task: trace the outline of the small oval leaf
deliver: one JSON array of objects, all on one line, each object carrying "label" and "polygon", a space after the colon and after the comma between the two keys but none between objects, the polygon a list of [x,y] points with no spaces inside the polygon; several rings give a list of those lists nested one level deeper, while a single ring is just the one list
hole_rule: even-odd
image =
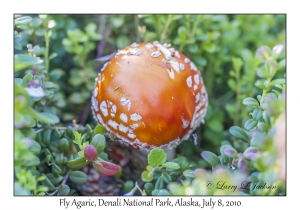
[{"label": "small oval leaf", "polygon": [[256,99],[248,97],[249,98],[245,98],[243,101],[243,104],[252,108],[257,108],[259,105],[258,101]]},{"label": "small oval leaf", "polygon": [[101,153],[104,149],[106,145],[106,141],[104,136],[100,134],[96,134],[93,138],[91,142],[91,146],[92,144],[96,149],[98,153]]},{"label": "small oval leaf", "polygon": [[153,172],[143,171],[141,177],[144,182],[151,182],[153,179]]},{"label": "small oval leaf", "polygon": [[230,133],[237,138],[247,143],[248,143],[249,139],[249,138],[246,132],[241,128],[237,126],[232,126],[229,130]]},{"label": "small oval leaf", "polygon": [[170,169],[179,169],[180,167],[177,163],[173,162],[165,162],[167,163],[163,163],[162,166],[162,167]]},{"label": "small oval leaf", "polygon": [[68,185],[64,185],[58,189],[58,195],[63,196],[64,196],[68,195],[70,191],[70,187]]},{"label": "small oval leaf", "polygon": [[46,175],[42,174],[43,177],[44,175],[44,180],[41,181],[42,184],[48,187],[49,190],[51,191],[55,190],[55,188],[53,184],[51,182]]},{"label": "small oval leaf", "polygon": [[100,134],[103,135],[106,133],[107,133],[107,129],[102,125],[97,125],[94,130],[94,135]]},{"label": "small oval leaf", "polygon": [[32,21],[33,20],[32,17],[28,16],[22,16],[24,17],[20,17],[14,20],[15,25],[17,26],[26,24]]},{"label": "small oval leaf", "polygon": [[262,116],[262,111],[258,109],[255,109],[252,113],[252,118],[257,121],[259,121]]},{"label": "small oval leaf", "polygon": [[160,176],[157,180],[155,184],[155,189],[163,189],[165,185],[164,184],[162,177]]},{"label": "small oval leaf", "polygon": [[251,130],[252,129],[257,125],[258,121],[251,119],[250,119],[246,121],[244,125],[244,128],[247,130]]},{"label": "small oval leaf", "polygon": [[191,178],[191,179],[195,178],[195,176],[193,170],[189,169],[188,169],[184,171],[183,174],[186,178]]},{"label": "small oval leaf", "polygon": [[77,184],[81,184],[85,183],[88,179],[88,177],[84,172],[78,171],[73,171],[70,173],[70,177],[69,177],[71,181]]},{"label": "small oval leaf", "polygon": [[89,162],[88,163],[84,157],[81,157],[68,161],[67,166],[74,169],[78,169],[82,168],[88,164]]},{"label": "small oval leaf", "polygon": [[154,166],[159,166],[166,162],[167,156],[164,150],[163,150],[159,148],[156,148],[151,150],[148,156],[148,161],[149,165]]},{"label": "small oval leaf", "polygon": [[218,156],[213,153],[208,151],[205,151],[201,153],[202,158],[207,161],[210,165],[214,167],[218,165],[219,163],[220,165],[220,161],[218,157]]}]

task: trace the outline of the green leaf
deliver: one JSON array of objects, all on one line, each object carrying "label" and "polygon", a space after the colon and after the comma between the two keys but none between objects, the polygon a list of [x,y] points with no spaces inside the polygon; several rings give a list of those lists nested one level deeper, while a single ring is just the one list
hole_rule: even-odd
[{"label": "green leaf", "polygon": [[30,144],[29,149],[32,153],[33,151],[33,154],[38,155],[40,154],[41,148],[40,144],[35,141],[31,140],[33,141],[30,141]]},{"label": "green leaf", "polygon": [[167,173],[162,173],[161,178],[162,176],[162,178],[165,183],[166,184],[170,183],[172,180],[171,176]]},{"label": "green leaf", "polygon": [[199,48],[198,45],[193,45],[195,44],[191,45],[188,45],[188,50],[192,53],[196,53],[197,52]]},{"label": "green leaf", "polygon": [[46,159],[45,157],[46,161],[46,163],[49,165],[51,165],[52,160],[53,162],[53,157],[50,155],[46,155]]},{"label": "green leaf", "polygon": [[31,115],[32,117],[42,122],[49,123],[49,124],[53,124],[53,125],[60,122],[60,120],[56,115],[46,112],[38,112],[31,108],[29,108],[26,110],[27,114]]},{"label": "green leaf", "polygon": [[18,26],[30,23],[33,19],[31,18],[33,17],[28,16],[24,16],[19,18],[18,18],[14,20],[14,24],[17,26]]},{"label": "green leaf", "polygon": [[252,113],[252,118],[257,121],[259,121],[261,119],[262,115],[262,111],[258,109],[255,109]]},{"label": "green leaf", "polygon": [[258,80],[255,82],[255,86],[256,86],[261,89],[264,89],[265,87],[265,85],[264,80]]},{"label": "green leaf", "polygon": [[23,79],[21,78],[14,78],[15,85],[16,84],[20,86],[22,83]]},{"label": "green leaf", "polygon": [[88,165],[89,161],[88,163],[84,157],[81,157],[68,161],[67,166],[73,169],[80,169],[87,165]]},{"label": "green leaf", "polygon": [[163,150],[159,148],[156,148],[151,150],[148,156],[148,161],[149,165],[154,166],[159,166],[166,162],[167,156],[164,150]]},{"label": "green leaf", "polygon": [[80,157],[84,157],[84,151],[79,151],[78,154]]},{"label": "green leaf", "polygon": [[195,176],[193,170],[189,169],[188,169],[184,171],[183,174],[186,178],[191,178],[191,179],[195,178]]},{"label": "green leaf", "polygon": [[157,180],[155,184],[155,189],[163,189],[165,186],[162,176],[160,176]]},{"label": "green leaf", "polygon": [[64,196],[68,195],[70,191],[70,187],[68,185],[64,185],[58,189],[58,195],[63,196]]},{"label": "green leaf", "polygon": [[73,142],[76,144],[81,145],[82,143],[82,141],[84,137],[85,136],[81,134],[77,131],[75,131],[74,134],[74,138]]},{"label": "green leaf", "polygon": [[27,87],[28,82],[31,80],[32,80],[33,76],[31,73],[26,74],[23,78],[22,83],[21,85],[24,87]]},{"label": "green leaf", "polygon": [[203,49],[209,53],[213,53],[217,50],[217,46],[213,43],[204,43],[202,47],[203,47]]},{"label": "green leaf", "polygon": [[230,133],[237,138],[247,143],[248,143],[249,139],[249,138],[246,132],[241,128],[237,126],[232,126],[229,130]]},{"label": "green leaf", "polygon": [[234,79],[228,79],[227,83],[228,85],[231,89],[232,90],[236,91],[237,87],[236,82]]},{"label": "green leaf", "polygon": [[169,184],[168,187],[168,188],[172,194],[173,195],[180,196],[185,195],[185,191],[183,186],[177,183],[173,182]]},{"label": "green leaf", "polygon": [[250,119],[246,121],[244,125],[244,128],[247,130],[251,130],[252,129],[257,125],[258,121],[251,119]]},{"label": "green leaf", "polygon": [[58,138],[61,138],[63,134],[63,131],[58,130],[60,129],[55,128],[54,131],[54,136]]},{"label": "green leaf", "polygon": [[107,133],[107,128],[106,130],[105,126],[101,125],[97,125],[94,130],[94,135],[100,134],[103,135],[106,133]]},{"label": "green leaf", "polygon": [[41,181],[45,180],[45,176],[41,175],[43,176],[39,176],[36,180],[37,182],[41,182]]},{"label": "green leaf", "polygon": [[186,158],[182,156],[178,157],[174,159],[173,158],[173,162],[175,162],[179,164],[181,170],[183,170],[187,168],[188,168],[189,164]]},{"label": "green leaf", "polygon": [[55,158],[55,162],[58,164],[63,164],[64,162],[64,157],[62,153],[58,154],[57,154]]},{"label": "green leaf", "polygon": [[70,102],[76,104],[82,104],[86,102],[86,101],[82,94],[81,94],[77,92],[73,92],[69,97]]},{"label": "green leaf", "polygon": [[48,187],[49,190],[51,191],[55,190],[55,188],[53,184],[51,182],[46,175],[42,174],[45,178],[45,179],[41,181],[42,184]]},{"label": "green leaf", "polygon": [[61,168],[56,164],[53,164],[52,167],[52,173],[55,175],[60,175],[62,172]]},{"label": "green leaf", "polygon": [[270,86],[272,86],[280,84],[286,84],[286,79],[276,79],[272,81],[271,80]]},{"label": "green leaf", "polygon": [[146,170],[150,172],[153,172],[153,168],[149,165],[147,165]]},{"label": "green leaf", "polygon": [[234,148],[230,147],[228,147],[224,149],[223,152],[225,155],[231,158],[236,158],[238,153],[237,152]]},{"label": "green leaf", "polygon": [[37,54],[40,50],[40,48],[37,44],[35,47],[34,45],[33,52],[35,54]]},{"label": "green leaf", "polygon": [[272,77],[273,69],[273,68],[268,60],[267,62],[266,60],[265,65],[265,71],[268,77]]},{"label": "green leaf", "polygon": [[59,55],[55,52],[53,53],[51,53],[49,57],[49,60],[51,60],[58,56]]},{"label": "green leaf", "polygon": [[252,98],[248,97],[250,98],[247,98],[243,100],[243,104],[252,108],[257,108],[259,105],[258,101],[256,99]]},{"label": "green leaf", "polygon": [[162,166],[162,167],[170,169],[179,169],[180,167],[177,163],[173,162],[165,162],[167,163],[163,163]]},{"label": "green leaf", "polygon": [[80,171],[73,171],[71,172],[69,177],[71,181],[77,184],[82,184],[86,182],[87,182],[88,178],[88,177],[84,172]]},{"label": "green leaf", "polygon": [[54,186],[56,186],[60,184],[64,177],[59,175],[57,176],[55,176],[51,173],[47,173],[46,176]]},{"label": "green leaf", "polygon": [[60,151],[64,153],[68,153],[69,151],[69,143],[68,139],[64,138],[60,139],[59,142],[58,147]]},{"label": "green leaf", "polygon": [[125,182],[124,187],[124,191],[127,192],[128,192],[134,188],[134,182],[131,180],[129,180]]},{"label": "green leaf", "polygon": [[37,57],[33,57],[25,54],[16,54],[18,55],[14,55],[14,69],[15,71],[19,71],[30,66],[40,64],[44,62],[44,61]]},{"label": "green leaf", "polygon": [[112,23],[113,27],[117,28],[121,27],[124,23],[124,18],[122,17],[117,17],[119,16],[112,18]]},{"label": "green leaf", "polygon": [[152,191],[154,190],[154,185],[151,183],[145,183],[144,188],[147,194],[148,195],[152,195]]},{"label": "green leaf", "polygon": [[212,118],[207,122],[207,125],[211,130],[216,132],[219,133],[223,131],[224,129],[224,127],[222,121],[217,116]]},{"label": "green leaf", "polygon": [[202,158],[207,161],[210,165],[214,167],[218,165],[219,163],[220,165],[220,161],[217,155],[213,153],[208,151],[205,151],[201,153]]},{"label": "green leaf", "polygon": [[118,170],[118,171],[113,177],[117,179],[119,179],[122,175],[123,171],[121,166],[119,165],[117,165],[119,169]]},{"label": "green leaf", "polygon": [[155,196],[170,196],[171,195],[169,191],[165,189],[161,189],[161,190],[156,189],[152,191],[152,195]]},{"label": "green leaf", "polygon": [[37,188],[37,192],[47,192],[49,190],[48,187],[41,185],[40,184]]},{"label": "green leaf", "polygon": [[253,160],[260,156],[259,148],[254,146],[251,146],[249,147],[245,150],[243,154],[244,156],[245,157],[250,160]]},{"label": "green leaf", "polygon": [[183,40],[186,39],[186,35],[187,37],[188,32],[185,26],[180,26],[178,29],[178,35],[182,41]]},{"label": "green leaf", "polygon": [[265,132],[267,133],[269,129],[269,127],[266,123],[262,122],[258,122],[258,125],[257,126],[260,131]]},{"label": "green leaf", "polygon": [[121,36],[123,35],[119,36],[118,37],[116,40],[116,44],[119,49],[121,49],[129,45],[130,43],[130,39],[126,36]]},{"label": "green leaf", "polygon": [[179,174],[175,172],[171,172],[170,175],[173,182],[176,181],[179,175]]},{"label": "green leaf", "polygon": [[153,179],[153,172],[143,171],[141,177],[144,182],[151,182]]},{"label": "green leaf", "polygon": [[239,71],[240,71],[241,67],[242,67],[243,63],[242,59],[237,57],[233,57],[235,58],[232,58],[233,66],[234,70]]},{"label": "green leaf", "polygon": [[106,141],[104,136],[100,134],[96,134],[93,138],[91,142],[91,143],[96,149],[98,153],[101,153],[104,149],[106,145]]},{"label": "green leaf", "polygon": [[22,185],[15,181],[14,184],[14,195],[16,196],[20,195],[21,196],[27,196],[31,195],[31,192],[28,190]]},{"label": "green leaf", "polygon": [[28,160],[22,164],[25,164],[23,165],[27,167],[34,166],[38,166],[40,164],[40,160],[37,156],[33,156],[33,159]]},{"label": "green leaf", "polygon": [[269,112],[265,111],[263,111],[263,118],[266,124],[269,125],[270,125],[271,121],[270,122],[271,117]]},{"label": "green leaf", "polygon": [[98,156],[102,159],[105,160],[108,160],[108,156],[107,153],[103,152],[101,152],[101,154],[100,152]]},{"label": "green leaf", "polygon": [[55,87],[54,83],[50,82],[44,82],[43,87],[46,89],[55,88]]}]

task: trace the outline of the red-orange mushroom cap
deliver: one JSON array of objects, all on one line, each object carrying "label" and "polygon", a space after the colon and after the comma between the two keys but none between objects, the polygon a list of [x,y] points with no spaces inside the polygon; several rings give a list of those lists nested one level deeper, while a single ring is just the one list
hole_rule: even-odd
[{"label": "red-orange mushroom cap", "polygon": [[108,131],[113,132],[119,141],[126,145],[139,149],[151,149],[156,147],[165,148],[171,148],[179,144],[182,140],[186,140],[189,136],[200,124],[204,122],[208,100],[207,92],[200,73],[193,62],[180,52],[173,48],[168,44],[161,44],[156,41],[152,43],[135,43],[117,52],[104,66],[96,79],[95,87],[92,98],[92,110],[95,120],[106,127]]}]

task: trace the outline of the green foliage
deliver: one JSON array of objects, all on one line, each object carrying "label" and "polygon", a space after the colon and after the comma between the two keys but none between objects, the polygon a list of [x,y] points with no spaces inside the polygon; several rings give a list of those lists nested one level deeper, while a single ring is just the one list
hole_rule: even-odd
[{"label": "green foliage", "polygon": [[[285,15],[182,15],[178,14],[164,15],[148,15],[31,15],[19,17],[14,20],[14,165],[15,195],[77,195],[76,186],[87,181],[88,177],[81,169],[89,164],[96,165],[101,173],[115,174],[115,179],[119,183],[118,187],[129,195],[139,194],[150,195],[285,195],[285,182],[278,177],[280,153],[277,148],[274,133],[281,129],[275,125],[285,110],[286,71],[285,64]],[[199,136],[197,145],[192,141],[185,141],[176,148],[176,158],[167,160],[166,152],[161,149],[154,149],[149,153],[146,166],[138,167],[135,159],[130,165],[120,167],[112,163],[119,158],[109,156],[107,152],[113,150],[115,135],[107,132],[104,126],[96,125],[90,112],[90,100],[94,85],[94,80],[102,66],[100,62],[92,62],[97,58],[110,54],[134,42],[155,41],[170,43],[193,61],[201,72],[209,97],[209,104],[204,124],[195,133]],[[216,184],[219,179],[230,185],[239,185],[243,181],[253,181],[245,190],[217,189]],[[94,145],[98,154],[98,160],[88,162],[84,155],[84,149],[89,145]],[[249,190],[257,185],[265,183],[279,187],[271,190]],[[215,187],[207,188],[207,182],[213,183]]]},{"label": "green foliage", "polygon": [[167,156],[165,152],[161,149],[156,148],[156,149],[151,150],[151,151],[148,156],[148,161],[149,165],[154,166],[159,166],[163,164],[163,163],[167,161],[166,160]]},{"label": "green foliage", "polygon": [[77,184],[81,184],[85,183],[88,179],[88,176],[84,173],[80,171],[73,171],[70,173],[70,177],[69,177],[71,181]]}]

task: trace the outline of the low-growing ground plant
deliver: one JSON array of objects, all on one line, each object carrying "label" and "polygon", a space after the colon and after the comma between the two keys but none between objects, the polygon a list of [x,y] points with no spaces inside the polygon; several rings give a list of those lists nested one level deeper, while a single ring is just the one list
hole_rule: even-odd
[{"label": "low-growing ground plant", "polygon": [[[78,186],[88,183],[91,176],[87,171],[94,170],[100,175],[101,188],[105,191],[102,195],[111,195],[112,191],[104,183],[104,177],[109,177],[109,181],[119,195],[285,195],[285,111],[286,107],[285,50],[285,15],[152,15],[33,15],[15,16],[14,23],[14,195],[84,195]],[[145,156],[130,148],[123,147],[114,141],[115,136],[107,133],[105,127],[96,125],[90,110],[91,105],[90,100],[94,86],[94,80],[104,64],[93,60],[108,55],[134,42],[151,41],[155,40],[171,43],[195,62],[201,73],[208,92],[209,104],[204,125],[195,131],[197,137],[181,143],[176,149],[174,158],[168,159],[165,151],[157,148],[152,150]]]}]

